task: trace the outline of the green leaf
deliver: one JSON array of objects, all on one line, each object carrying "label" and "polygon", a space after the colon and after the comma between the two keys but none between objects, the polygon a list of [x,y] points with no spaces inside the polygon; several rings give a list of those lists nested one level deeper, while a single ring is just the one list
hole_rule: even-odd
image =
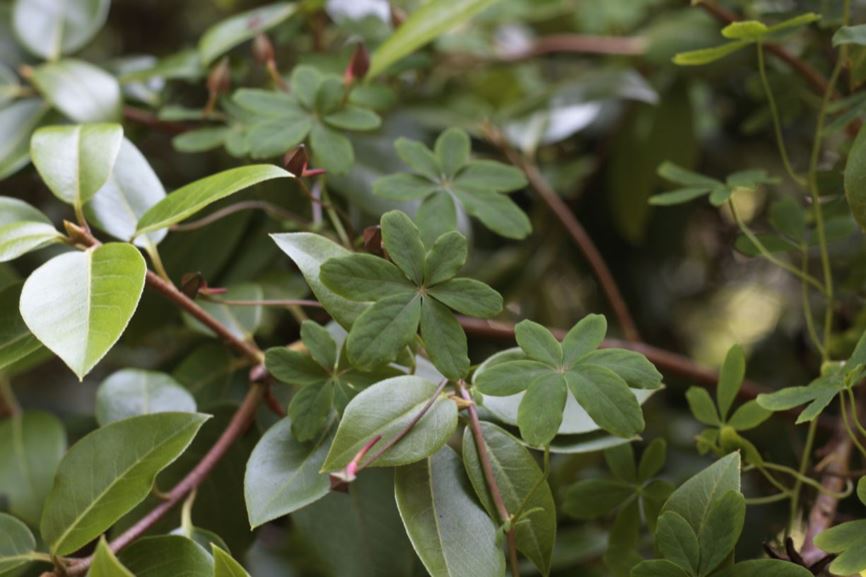
[{"label": "green leaf", "polygon": [[658,169],[658,175],[667,180],[688,187],[703,187],[711,189],[724,184],[722,182],[695,172],[691,171],[671,162],[663,162]]},{"label": "green leaf", "polygon": [[364,369],[371,368],[394,361],[403,348],[411,342],[417,332],[421,314],[421,297],[414,293],[405,293],[388,297],[378,301],[360,315],[353,325],[347,340],[347,351],[350,362],[357,367]]},{"label": "green leaf", "polygon": [[866,539],[863,534],[866,530],[866,520],[857,520],[838,525],[825,530],[815,537],[815,544],[821,549],[829,553],[837,553],[837,557],[830,566],[830,570],[835,574],[844,575],[853,575],[866,569]]},{"label": "green leaf", "polygon": [[437,238],[425,259],[424,285],[432,286],[453,278],[464,264],[467,258],[468,250],[466,237],[456,231],[450,231]]},{"label": "green leaf", "polygon": [[855,138],[850,150],[844,172],[844,187],[847,200],[854,218],[863,230],[866,230],[866,133],[860,131]]},{"label": "green leaf", "polygon": [[435,145],[435,153],[439,162],[446,176],[452,177],[465,165],[469,162],[471,151],[471,143],[468,134],[464,131],[458,128],[449,128],[438,136]]},{"label": "green leaf", "polygon": [[140,218],[136,235],[139,235],[161,229],[182,221],[215,202],[261,182],[278,178],[292,178],[292,174],[274,165],[260,164],[229,169],[193,182],[175,191],[151,208]]},{"label": "green leaf", "polygon": [[172,140],[172,144],[177,152],[190,153],[195,153],[204,152],[218,148],[224,145],[227,137],[230,133],[230,129],[225,127],[211,127],[209,128],[193,129],[175,136]]},{"label": "green leaf", "polygon": [[271,427],[263,436],[254,449],[246,466],[244,482],[244,492],[250,525],[254,528],[307,506],[328,494],[330,490],[329,476],[319,472],[334,436],[334,431],[326,432],[310,443],[300,443],[292,436],[292,419],[284,418]]},{"label": "green leaf", "polygon": [[720,372],[718,385],[716,395],[721,419],[725,421],[735,398],[741,387],[745,373],[745,357],[743,349],[738,345],[734,345],[728,352]]},{"label": "green leaf", "polygon": [[104,537],[99,541],[86,577],[135,577],[130,571],[123,566],[109,547]]},{"label": "green leaf", "polygon": [[17,38],[31,53],[45,60],[54,60],[64,54],[75,52],[89,42],[104,25],[109,10],[110,0],[52,0],[45,2],[38,0],[17,0],[14,4],[12,20]]},{"label": "green leaf", "polygon": [[36,547],[36,542],[28,527],[16,518],[4,513],[0,513],[0,533],[3,537],[0,541],[0,574],[5,575],[33,560],[31,556]]},{"label": "green leaf", "polygon": [[713,189],[702,187],[689,187],[655,195],[650,198],[649,204],[655,206],[671,206],[685,203],[710,193],[714,190]]},{"label": "green leaf", "polygon": [[562,346],[551,333],[551,332],[541,325],[533,321],[523,319],[514,328],[514,334],[520,347],[531,359],[553,367],[559,367],[563,365],[562,352]]},{"label": "green leaf", "polygon": [[484,9],[494,4],[497,0],[430,0],[411,14],[388,39],[375,50],[371,58],[371,64],[367,78],[372,79],[382,73],[397,61],[402,59],[442,34],[468,20]]},{"label": "green leaf", "polygon": [[529,385],[519,407],[517,422],[520,430],[521,436],[531,447],[542,447],[548,445],[552,440],[559,430],[568,392],[565,380],[562,374],[552,372],[537,379]]},{"label": "green leaf", "polygon": [[818,378],[807,386],[788,387],[769,394],[763,393],[758,395],[756,401],[761,407],[774,412],[788,410],[803,404],[810,403],[797,418],[797,424],[814,420],[832,401],[844,385],[837,375],[830,374]]},{"label": "green leaf", "polygon": [[400,159],[417,173],[433,181],[439,182],[443,175],[443,169],[440,164],[438,159],[429,148],[420,142],[406,138],[401,137],[396,140],[394,144],[395,150]]},{"label": "green leaf", "polygon": [[55,417],[47,413],[27,411],[0,421],[0,494],[4,495],[8,503],[8,511],[33,525],[38,525],[45,499],[51,489],[57,467],[66,449],[66,435],[62,423]]},{"label": "green leaf", "polygon": [[336,385],[330,381],[313,385],[307,385],[293,395],[288,408],[288,415],[292,421],[292,431],[296,439],[301,442],[310,441],[319,436],[326,426],[331,415],[331,411],[334,401]]},{"label": "green leaf", "polygon": [[566,490],[562,508],[567,514],[580,519],[594,519],[609,513],[622,504],[634,494],[636,486],[622,481],[603,479],[588,479],[579,481],[571,486]]},{"label": "green leaf", "polygon": [[602,342],[607,330],[607,321],[603,315],[591,314],[583,318],[570,329],[562,341],[563,365],[571,368],[581,357],[597,348]]},{"label": "green leaf", "polygon": [[95,416],[100,426],[104,426],[112,422],[139,415],[167,412],[185,412],[194,413],[197,409],[195,401],[190,393],[170,376],[164,373],[135,369],[124,369],[114,373],[103,381],[97,390]]},{"label": "green leaf", "polygon": [[430,359],[443,376],[453,380],[465,377],[468,372],[470,364],[466,336],[461,326],[449,309],[434,299],[424,298],[421,305],[420,327],[421,335]]},{"label": "green leaf", "polygon": [[73,59],[65,59],[60,61],[44,64],[33,69],[31,82],[49,103],[74,122],[85,123],[118,120],[121,114],[122,98],[120,86],[116,78],[99,68],[89,63]]},{"label": "green leaf", "polygon": [[700,422],[707,425],[716,426],[721,424],[716,408],[708,392],[703,387],[694,386],[687,389],[686,396],[690,410],[695,418]]},{"label": "green leaf", "polygon": [[421,176],[408,173],[399,173],[382,177],[374,181],[372,191],[377,195],[387,198],[397,200],[410,200],[424,198],[440,189],[439,184]]},{"label": "green leaf", "polygon": [[328,259],[322,266],[319,274],[321,282],[330,289],[343,297],[358,301],[374,301],[390,296],[413,294],[416,289],[399,268],[387,260],[370,254],[357,253],[344,257]]},{"label": "green leaf", "polygon": [[[172,462],[187,448],[207,416],[193,413],[161,413],[134,417],[113,423],[89,433],[69,449],[59,466],[54,485],[46,500],[41,522],[41,534],[54,555],[67,555],[79,549],[106,530],[150,494],[156,474]],[[125,562],[138,576],[143,577],[132,565]]]},{"label": "green leaf", "polygon": [[326,370],[309,356],[294,350],[280,347],[276,347],[266,350],[265,364],[270,374],[280,381],[289,384],[293,384],[305,387],[320,384],[329,377]]},{"label": "green leaf", "polygon": [[63,360],[81,380],[98,363],[120,338],[136,309],[144,287],[146,264],[140,253],[132,245],[111,243],[83,252],[71,252],[55,257],[33,272],[23,286],[20,303],[21,315],[31,332],[48,348]]},{"label": "green leaf", "polygon": [[265,159],[280,156],[300,144],[309,134],[313,126],[311,120],[305,116],[295,116],[282,118],[268,118],[264,121],[252,125],[247,133],[247,140],[251,157],[257,159]]},{"label": "green leaf", "polygon": [[0,197],[0,263],[13,260],[22,255],[60,241],[63,237],[54,227],[48,218],[35,208],[23,201],[14,198]]},{"label": "green leaf", "polygon": [[136,577],[165,577],[166,567],[171,567],[171,574],[186,577],[214,577],[214,561],[205,549],[189,538],[178,536],[169,535],[165,536],[145,537],[137,540],[120,552],[119,559]]},{"label": "green leaf", "polygon": [[760,559],[741,562],[736,564],[724,571],[717,573],[718,577],[808,577],[813,574],[805,567],[784,560],[766,559]]},{"label": "green leaf", "polygon": [[857,483],[856,492],[857,496],[861,503],[866,504],[866,477],[861,477]]},{"label": "green leaf", "polygon": [[395,210],[385,213],[381,218],[381,229],[383,244],[393,262],[399,267],[409,280],[418,285],[423,282],[426,257],[426,251],[421,239],[418,229],[409,217],[403,212]]},{"label": "green leaf", "polygon": [[354,162],[354,153],[351,141],[342,134],[323,124],[314,124],[310,133],[310,146],[312,150],[314,162],[330,173],[341,174],[348,172]]},{"label": "green leaf", "polygon": [[726,57],[731,54],[751,44],[751,41],[741,40],[721,45],[714,47],[690,51],[677,54],[673,59],[674,63],[681,66],[692,66],[703,65],[711,63]]},{"label": "green leaf", "polygon": [[313,321],[305,320],[301,326],[300,334],[303,342],[313,358],[320,366],[326,369],[331,369],[335,367],[337,363],[337,344],[326,328]]},{"label": "green leaf", "polygon": [[467,213],[479,219],[487,228],[503,237],[515,239],[524,239],[533,229],[527,216],[508,196],[486,188],[480,189],[461,184],[454,186],[453,192],[462,204]]},{"label": "green leaf", "polygon": [[[372,454],[379,447],[385,447],[406,427],[431,400],[437,388],[436,384],[422,378],[413,376],[401,376],[382,381],[360,392],[347,406],[322,470],[329,472],[339,471],[346,467],[364,445],[380,434],[382,439],[373,447]],[[457,413],[456,404],[440,393],[428,411],[402,440],[379,458],[371,466],[399,466],[419,461],[437,451],[454,431],[457,425]],[[363,466],[369,461],[362,461]]]},{"label": "green leaf", "polygon": [[644,429],[644,421],[640,406],[624,380],[611,370],[601,366],[581,364],[565,374],[565,378],[574,397],[600,427],[609,433],[626,438],[634,436]]},{"label": "green leaf", "polygon": [[427,292],[437,300],[460,313],[471,316],[482,318],[490,318],[502,311],[502,298],[499,293],[484,283],[473,279],[465,278],[453,278],[430,287]]},{"label": "green leaf", "polygon": [[689,573],[671,561],[661,559],[659,560],[646,560],[639,563],[631,570],[631,577],[690,577]]},{"label": "green leaf", "polygon": [[229,554],[219,547],[212,544],[211,548],[214,561],[214,577],[251,577],[240,563],[233,558]]},{"label": "green leaf", "polygon": [[33,162],[42,179],[57,198],[80,209],[88,202],[107,181],[117,158],[123,138],[123,128],[117,124],[86,124],[73,126],[49,126],[37,130],[32,137],[30,151]]},{"label": "green leaf", "polygon": [[760,406],[755,400],[751,400],[739,407],[734,413],[728,421],[728,424],[737,431],[744,431],[752,429],[758,426],[768,419],[772,413],[768,410]]},{"label": "green leaf", "polygon": [[635,351],[613,348],[592,351],[581,359],[582,363],[591,364],[607,368],[613,371],[631,387],[643,389],[655,389],[661,387],[662,375],[644,355]]},{"label": "green leaf", "polygon": [[427,197],[423,200],[416,213],[415,218],[418,224],[425,246],[431,247],[439,237],[457,229],[457,208],[453,199],[450,194],[440,191]]},{"label": "green leaf", "polygon": [[[395,496],[404,525],[415,550],[431,577],[501,577],[505,571],[505,558],[497,540],[496,526],[471,496],[460,459],[452,449],[444,447],[430,458],[396,470],[395,481]],[[458,523],[445,523],[458,518]]]},{"label": "green leaf", "polygon": [[0,144],[0,178],[5,178],[29,163],[29,141],[32,132],[49,109],[40,98],[29,98],[14,102],[0,109],[0,134],[5,135]]},{"label": "green leaf", "polygon": [[707,574],[719,566],[733,550],[743,529],[746,506],[744,497],[736,490],[731,490],[723,494],[715,496],[711,502],[711,506],[699,533],[699,540],[701,545],[700,564],[701,569],[700,574]]},{"label": "green leaf", "polygon": [[[96,227],[119,240],[128,241],[134,237],[138,225],[138,221],[148,210],[166,197],[166,192],[157,175],[144,156],[130,140],[124,139],[121,144],[116,161],[107,180],[90,200],[84,209],[89,221]],[[143,248],[158,244],[166,235],[168,231],[156,231],[136,240],[136,244]]]},{"label": "green leaf", "polygon": [[343,108],[324,117],[324,122],[333,127],[338,129],[354,131],[365,131],[374,130],[380,127],[381,123],[380,117],[373,111],[358,106],[348,105]]},{"label": "green leaf", "polygon": [[291,258],[300,270],[316,298],[336,321],[347,329],[367,307],[366,303],[355,302],[339,295],[326,286],[320,279],[320,268],[327,260],[352,255],[349,251],[325,237],[310,233],[292,233],[274,234],[270,236],[279,248]]},{"label": "green leaf", "polygon": [[614,477],[620,480],[628,482],[635,482],[637,479],[634,451],[631,444],[622,444],[605,450],[604,455],[605,461]]},{"label": "green leaf", "polygon": [[32,335],[21,317],[19,310],[19,304],[22,284],[16,283],[0,290],[0,372],[22,359],[42,348],[40,342]]},{"label": "green leaf", "polygon": [[279,2],[251,10],[228,18],[209,28],[200,39],[198,45],[198,53],[203,64],[208,65],[219,57],[233,48],[278,25],[297,12],[299,7],[296,3]]},{"label": "green leaf", "polygon": [[766,25],[759,21],[752,20],[741,21],[733,22],[724,27],[720,33],[727,39],[736,40],[755,41],[759,40],[768,33],[769,29]]},{"label": "green leaf", "polygon": [[820,20],[822,15],[811,12],[809,12],[785,20],[779,23],[769,27],[769,33],[773,34],[793,28],[807,25]]},{"label": "green leaf", "polygon": [[835,32],[832,39],[832,43],[835,48],[841,45],[848,45],[852,44],[861,46],[866,44],[866,25],[856,25],[854,26],[842,26]]},{"label": "green leaf", "polygon": [[545,375],[555,373],[553,368],[537,361],[527,360],[518,360],[491,366],[482,371],[476,371],[473,377],[473,381],[478,390],[486,395],[501,396],[513,395],[525,390],[530,383]]},{"label": "green leaf", "polygon": [[798,241],[804,239],[806,232],[806,224],[804,211],[798,202],[788,196],[771,204],[769,220],[771,224],[778,232]]},{"label": "green leaf", "polygon": [[685,519],[674,511],[668,511],[659,517],[655,534],[655,542],[657,548],[664,558],[674,563],[690,574],[698,574],[700,551],[697,535]]},{"label": "green leaf", "polygon": [[669,498],[663,507],[662,512],[673,511],[684,517],[694,531],[699,534],[710,515],[710,511],[716,501],[729,491],[740,491],[740,455],[735,452],[720,459],[682,484]]},{"label": "green leaf", "polygon": [[[541,470],[529,451],[504,430],[491,423],[481,421],[483,441],[491,462],[494,476],[508,512],[531,511],[525,518],[525,522],[518,522],[515,527],[517,549],[533,562],[545,576],[550,572],[557,527],[555,502],[549,486]],[[498,512],[489,493],[473,436],[467,426],[463,436],[463,461],[468,475],[476,494],[490,517],[496,519]]]},{"label": "green leaf", "polygon": [[473,160],[466,165],[455,178],[455,184],[459,187],[467,187],[471,189],[490,190],[497,192],[510,192],[524,188],[529,184],[522,170],[506,164],[489,160]]},{"label": "green leaf", "polygon": [[666,461],[666,454],[667,450],[666,441],[660,437],[652,441],[646,448],[641,456],[639,464],[637,477],[639,481],[644,482],[652,478],[663,468]]}]

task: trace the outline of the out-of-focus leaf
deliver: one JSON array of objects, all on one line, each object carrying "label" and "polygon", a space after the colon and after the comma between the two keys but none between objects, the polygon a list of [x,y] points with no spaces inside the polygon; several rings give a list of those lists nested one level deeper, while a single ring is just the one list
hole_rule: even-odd
[{"label": "out-of-focus leaf", "polygon": [[109,10],[110,0],[16,0],[13,12],[13,23],[17,37],[30,52],[46,60],[54,60],[62,55],[77,51],[90,41],[104,24]]},{"label": "out-of-focus leaf", "polygon": [[231,17],[209,28],[200,39],[198,46],[199,55],[204,65],[208,65],[221,55],[242,43],[252,39],[259,34],[278,25],[297,12],[299,7],[297,3],[280,2],[257,8]]},{"label": "out-of-focus leaf", "polygon": [[49,103],[70,119],[79,123],[110,121],[118,119],[121,113],[122,97],[119,83],[116,78],[92,64],[77,59],[66,59],[44,64],[33,69],[32,80],[33,84]]}]

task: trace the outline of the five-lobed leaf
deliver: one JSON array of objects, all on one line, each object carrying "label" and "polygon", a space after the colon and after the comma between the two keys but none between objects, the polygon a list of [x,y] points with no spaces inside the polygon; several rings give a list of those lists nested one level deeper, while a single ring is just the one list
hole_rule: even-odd
[{"label": "five-lobed leaf", "polygon": [[81,252],[71,252],[55,257],[34,271],[24,284],[20,299],[20,309],[23,320],[34,335],[48,348],[63,360],[81,380],[100,361],[120,338],[136,309],[143,290],[147,266],[139,251],[129,244],[111,243]]},{"label": "five-lobed leaf", "polygon": [[70,448],[59,465],[54,485],[46,500],[41,522],[41,534],[53,554],[66,555],[77,550],[106,530],[125,514],[147,497],[151,490],[157,473],[174,461],[189,445],[208,416],[194,413],[160,413],[135,417],[112,423],[87,435]]}]

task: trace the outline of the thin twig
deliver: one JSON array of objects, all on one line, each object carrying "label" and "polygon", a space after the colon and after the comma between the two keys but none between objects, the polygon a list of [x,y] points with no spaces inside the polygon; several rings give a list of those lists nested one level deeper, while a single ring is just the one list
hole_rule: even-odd
[{"label": "thin twig", "polygon": [[242,300],[222,299],[210,296],[206,299],[212,302],[229,306],[250,307],[260,306],[265,307],[285,307],[298,306],[312,308],[323,308],[322,304],[315,300],[297,299],[273,299],[251,300]]},{"label": "thin twig", "polygon": [[132,121],[168,134],[176,135],[187,131],[191,129],[187,124],[163,120],[153,113],[147,110],[127,105],[123,107],[123,115],[125,119]]},{"label": "thin twig", "polygon": [[564,201],[549,184],[534,162],[513,150],[505,141],[501,134],[490,126],[485,127],[488,140],[501,150],[515,167],[520,168],[525,174],[531,186],[538,194],[568,232],[589,263],[628,341],[640,341],[640,336],[633,318],[618,286],[604,258],[587,232]]},{"label": "thin twig", "polygon": [[562,53],[620,55],[640,55],[645,53],[648,45],[647,39],[640,37],[618,37],[568,34],[558,34],[537,38],[530,44],[517,50],[503,50],[500,54],[500,59],[506,61],[515,61],[528,59],[544,55]]},{"label": "thin twig", "polygon": [[178,232],[186,232],[199,229],[238,212],[248,210],[261,210],[265,212],[270,216],[275,217],[279,219],[291,221],[297,224],[306,226],[304,219],[297,215],[278,206],[268,202],[251,200],[236,203],[217,210],[199,219],[180,224],[173,225],[170,230]]}]

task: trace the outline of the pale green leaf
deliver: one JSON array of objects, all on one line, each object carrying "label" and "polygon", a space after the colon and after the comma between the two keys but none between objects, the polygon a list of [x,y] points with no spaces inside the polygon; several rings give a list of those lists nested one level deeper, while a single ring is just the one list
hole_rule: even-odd
[{"label": "pale green leaf", "polygon": [[312,442],[302,444],[292,436],[292,419],[284,418],[271,427],[261,438],[249,458],[244,479],[244,494],[251,527],[256,527],[302,508],[327,495],[330,490],[330,481],[328,475],[319,473],[334,436],[333,431],[322,434]]},{"label": "pale green leaf", "polygon": [[130,571],[123,566],[108,546],[104,537],[99,541],[86,577],[135,577]]},{"label": "pale green leaf", "polygon": [[13,24],[17,37],[30,52],[43,59],[54,60],[62,55],[77,51],[90,41],[103,26],[108,15],[110,0],[16,0],[12,14]]},{"label": "pale green leaf", "polygon": [[33,272],[25,283],[21,293],[20,310],[23,319],[32,333],[48,348],[63,360],[81,380],[106,355],[123,333],[136,309],[143,290],[147,266],[140,253],[132,245],[112,243],[82,252],[71,252],[55,257]]},{"label": "pale green leaf", "polygon": [[720,372],[716,395],[720,415],[722,420],[726,420],[734,400],[741,387],[745,373],[745,355],[743,349],[738,345],[733,345],[727,354]]},{"label": "pale green leaf", "polygon": [[736,40],[755,41],[759,40],[768,33],[768,27],[760,21],[752,20],[740,21],[732,22],[723,28],[721,32],[726,39]]},{"label": "pale green leaf", "polygon": [[15,259],[24,254],[61,241],[62,236],[42,213],[30,205],[18,199],[6,197],[0,197],[0,262],[7,262]]},{"label": "pale green leaf", "polygon": [[324,122],[338,129],[356,131],[366,131],[378,129],[381,124],[381,119],[375,112],[358,106],[348,105],[341,109],[331,113],[324,117]]},{"label": "pale green leaf", "polygon": [[162,413],[135,417],[112,423],[88,434],[70,448],[59,465],[54,485],[46,500],[41,522],[41,535],[55,555],[66,555],[79,549],[106,530],[125,514],[147,497],[151,490],[157,473],[176,459],[189,445],[208,416],[192,413]]},{"label": "pale green leaf", "polygon": [[680,53],[673,58],[673,62],[678,65],[685,66],[692,66],[703,65],[711,63],[721,59],[751,44],[751,41],[741,40],[721,45],[714,47],[701,49]]},{"label": "pale green leaf", "polygon": [[376,49],[371,58],[371,65],[367,77],[371,79],[379,75],[393,64],[449,30],[467,21],[480,11],[494,4],[497,0],[430,0],[410,15],[390,37]]},{"label": "pale green leaf", "polygon": [[161,229],[182,221],[215,202],[261,182],[278,178],[292,178],[292,174],[274,165],[260,164],[229,169],[193,182],[175,191],[151,208],[139,219],[137,235]]},{"label": "pale green leaf", "polygon": [[0,371],[6,368],[40,349],[42,344],[29,330],[21,317],[19,310],[19,304],[22,285],[18,282],[0,290]]},{"label": "pale green leaf", "polygon": [[97,391],[96,400],[95,417],[100,426],[104,426],[112,422],[139,415],[167,412],[195,412],[197,408],[193,396],[169,375],[161,372],[135,369],[123,369],[112,374],[101,383]]},{"label": "pale green leaf", "polygon": [[103,70],[89,63],[73,59],[66,59],[44,64],[33,69],[32,82],[37,89],[50,104],[73,121],[81,123],[117,120],[121,116],[122,96],[120,86],[116,78]]},{"label": "pale green leaf", "polygon": [[[397,466],[416,462],[432,454],[444,444],[457,426],[457,405],[442,394],[433,399],[438,385],[423,378],[412,376],[403,376],[384,380],[362,391],[347,406],[322,471],[339,471],[346,467],[364,445],[380,434],[380,439],[371,452],[375,453],[377,448],[388,445],[418,414],[432,399],[434,404],[403,439],[370,466]],[[368,455],[362,466],[369,461]]]},{"label": "pale green leaf", "polygon": [[395,492],[398,508],[410,539],[418,555],[431,577],[502,577],[505,570],[505,558],[497,539],[496,525],[473,498],[459,457],[450,447],[444,447],[431,457],[415,464],[397,469],[395,479]]},{"label": "pale green leaf", "polygon": [[277,26],[298,11],[299,5],[294,3],[279,2],[251,10],[231,17],[210,27],[202,36],[198,44],[198,50],[202,63],[207,65],[226,52],[238,45],[252,39],[260,33]]}]

